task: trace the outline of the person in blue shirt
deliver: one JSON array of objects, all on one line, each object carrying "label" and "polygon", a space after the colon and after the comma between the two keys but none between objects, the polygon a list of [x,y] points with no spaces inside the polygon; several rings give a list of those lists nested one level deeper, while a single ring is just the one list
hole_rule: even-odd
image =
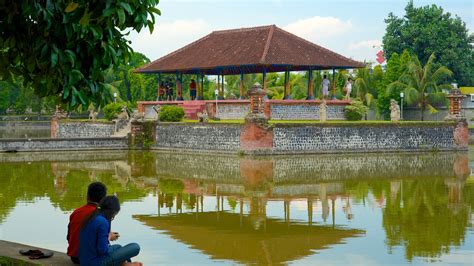
[{"label": "person in blue shirt", "polygon": [[133,266],[140,266],[144,264],[137,262],[131,262],[131,258],[139,254],[140,248],[138,244],[132,243],[124,246],[118,245],[110,245],[109,240],[109,235],[111,226],[111,222],[120,210],[120,204],[118,198],[114,196],[107,196],[102,199],[96,210],[88,217],[84,220],[80,234],[79,247],[79,257],[81,265],[94,266],[112,265]]}]

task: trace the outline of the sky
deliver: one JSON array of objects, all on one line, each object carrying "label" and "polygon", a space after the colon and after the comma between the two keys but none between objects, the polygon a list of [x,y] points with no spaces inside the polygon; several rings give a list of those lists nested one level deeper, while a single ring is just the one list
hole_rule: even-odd
[{"label": "sky", "polygon": [[[161,0],[157,7],[161,10],[161,16],[157,17],[157,21],[153,34],[149,33],[148,29],[144,29],[140,33],[132,32],[128,37],[132,42],[131,46],[134,50],[144,54],[153,61],[216,30],[269,25],[273,24],[290,32],[333,51],[356,60],[375,62],[376,54],[380,49],[386,25],[384,21],[390,12],[400,17],[404,15],[404,11],[407,1],[395,0],[284,0]],[[474,31],[474,0],[450,0],[438,1],[414,0],[415,7],[435,4],[442,7],[445,11],[458,16],[465,22],[470,32]]]}]

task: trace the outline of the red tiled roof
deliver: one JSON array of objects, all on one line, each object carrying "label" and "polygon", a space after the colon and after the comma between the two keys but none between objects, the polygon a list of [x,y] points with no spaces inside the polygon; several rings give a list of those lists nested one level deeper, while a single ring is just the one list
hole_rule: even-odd
[{"label": "red tiled roof", "polygon": [[294,35],[275,26],[276,25],[236,29],[231,30],[215,31],[204,37],[142,67],[137,69],[137,73],[188,73],[219,74],[260,73],[264,71],[271,72],[278,72],[288,70],[295,71],[313,69],[336,69],[359,68],[364,67],[365,64],[345,57]]}]

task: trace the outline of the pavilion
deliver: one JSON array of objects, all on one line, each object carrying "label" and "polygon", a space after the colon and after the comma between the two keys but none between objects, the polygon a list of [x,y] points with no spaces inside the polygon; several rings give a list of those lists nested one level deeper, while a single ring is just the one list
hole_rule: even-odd
[{"label": "pavilion", "polygon": [[324,70],[349,69],[366,67],[364,63],[358,62],[331,51],[290,33],[274,25],[266,26],[216,31],[144,66],[139,68],[134,72],[149,74],[158,74],[158,80],[161,74],[176,74],[177,100],[183,100],[182,89],[182,74],[195,75],[198,82],[197,95],[198,100],[203,100],[203,81],[204,75],[217,75],[217,86],[220,99],[224,99],[224,75],[240,75],[240,90],[241,100],[245,94],[243,82],[244,74],[263,73],[263,88],[265,89],[265,77],[268,72],[285,72],[284,99],[290,99],[289,75],[290,71],[309,71],[307,99],[310,100],[314,99],[312,76],[313,70]]},{"label": "pavilion", "polygon": [[304,258],[337,244],[343,244],[346,239],[360,236],[364,234],[363,230],[344,228],[335,228],[319,225],[308,226],[295,222],[288,223],[279,219],[267,218],[263,221],[252,215],[244,215],[235,213],[210,211],[212,212],[181,213],[161,216],[137,215],[132,217],[155,230],[162,230],[172,238],[206,254],[215,260],[230,260],[235,263],[242,264],[284,264]]}]

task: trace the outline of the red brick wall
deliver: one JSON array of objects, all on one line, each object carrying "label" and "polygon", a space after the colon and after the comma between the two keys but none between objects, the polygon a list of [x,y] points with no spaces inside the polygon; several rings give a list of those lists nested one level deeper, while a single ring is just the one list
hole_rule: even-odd
[{"label": "red brick wall", "polygon": [[272,149],[273,145],[273,128],[269,127],[267,128],[261,125],[256,123],[251,122],[246,124],[242,128],[240,138],[240,148],[247,151],[263,149]]}]

